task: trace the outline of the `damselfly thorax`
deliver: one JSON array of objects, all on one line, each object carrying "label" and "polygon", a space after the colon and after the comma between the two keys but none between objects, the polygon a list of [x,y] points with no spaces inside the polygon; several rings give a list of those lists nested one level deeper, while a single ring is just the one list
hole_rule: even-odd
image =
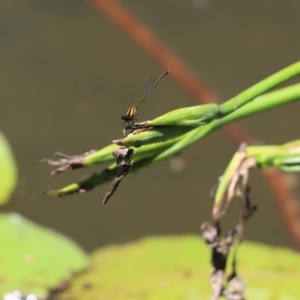
[{"label": "damselfly thorax", "polygon": [[126,122],[129,122],[134,120],[137,112],[137,106],[130,106],[126,113],[126,115],[124,115],[120,118]]}]

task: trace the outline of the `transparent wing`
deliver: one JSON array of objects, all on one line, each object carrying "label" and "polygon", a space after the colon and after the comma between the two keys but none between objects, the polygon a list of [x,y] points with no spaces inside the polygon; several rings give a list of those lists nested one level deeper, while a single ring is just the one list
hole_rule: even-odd
[{"label": "transparent wing", "polygon": [[153,78],[149,79],[149,80],[145,88],[145,90],[143,94],[139,97],[135,105],[133,105],[137,108],[147,97],[155,87],[160,80],[169,73],[169,70],[166,70],[164,73],[157,78]]}]

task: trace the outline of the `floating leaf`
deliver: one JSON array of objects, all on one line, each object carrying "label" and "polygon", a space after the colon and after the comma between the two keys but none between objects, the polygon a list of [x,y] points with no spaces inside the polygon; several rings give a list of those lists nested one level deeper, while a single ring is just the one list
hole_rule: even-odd
[{"label": "floating leaf", "polygon": [[[211,293],[209,280],[210,276],[210,250],[198,236],[189,235],[181,237],[154,237],[143,239],[137,242],[127,244],[123,246],[117,245],[104,248],[92,254],[92,269],[78,276],[68,290],[57,295],[55,299],[71,300],[102,299],[145,299],[149,300],[182,299],[190,300],[203,299],[208,299]],[[300,273],[300,255],[288,249],[270,247],[246,242],[239,247],[237,269],[240,276],[247,282],[246,299],[266,300],[276,300],[283,299],[296,300],[300,298],[300,287],[299,283]]]},{"label": "floating leaf", "polygon": [[0,131],[0,205],[4,204],[8,201],[10,196],[12,192],[15,187],[17,179],[17,169],[13,156],[12,152],[8,143],[3,134]]},{"label": "floating leaf", "polygon": [[18,289],[23,294],[34,294],[39,297],[45,297],[48,293],[49,289],[57,287],[61,283],[70,280],[72,273],[77,272],[88,266],[88,261],[84,252],[73,242],[69,239],[51,230],[38,225],[15,213],[7,214],[0,214],[0,259],[1,263],[0,272],[0,296]]}]

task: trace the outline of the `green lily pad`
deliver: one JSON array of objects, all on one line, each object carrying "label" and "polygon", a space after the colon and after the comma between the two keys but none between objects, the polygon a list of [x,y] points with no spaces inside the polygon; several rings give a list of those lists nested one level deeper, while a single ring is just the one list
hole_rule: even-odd
[{"label": "green lily pad", "polygon": [[[203,299],[209,299],[211,290],[209,281],[210,275],[210,250],[198,236],[189,235],[180,237],[169,236],[165,237],[149,237],[133,243],[106,247],[93,253],[91,260],[92,268],[86,272],[76,277],[69,289],[56,295],[56,299],[64,300],[137,299],[157,300],[182,299],[190,300]],[[300,299],[300,255],[292,250],[270,247],[263,245],[245,242],[240,247],[238,255],[238,270],[239,274],[247,284],[246,293],[246,299],[265,300],[296,300]]]},{"label": "green lily pad", "polygon": [[0,205],[2,205],[6,203],[9,199],[12,192],[15,187],[17,179],[17,169],[13,155],[9,145],[3,134],[0,131]]},{"label": "green lily pad", "polygon": [[0,296],[18,289],[23,294],[33,294],[41,298],[45,297],[48,293],[49,289],[57,287],[58,285],[71,279],[73,273],[78,272],[88,266],[88,258],[81,248],[69,239],[54,231],[41,226],[32,222],[18,214],[14,213],[0,214]]}]

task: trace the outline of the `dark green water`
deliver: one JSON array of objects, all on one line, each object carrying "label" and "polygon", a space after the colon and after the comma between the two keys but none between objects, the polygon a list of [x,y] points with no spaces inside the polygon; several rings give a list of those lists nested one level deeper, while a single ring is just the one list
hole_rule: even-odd
[{"label": "dark green water", "polygon": [[[0,101],[0,128],[11,142],[19,167],[19,183],[11,203],[3,209],[19,212],[35,221],[63,232],[76,240],[89,251],[100,245],[129,241],[146,235],[163,234],[198,233],[201,222],[209,219],[211,203],[208,193],[238,146],[220,130],[180,155],[186,167],[179,173],[170,172],[169,162],[164,162],[126,178],[119,190],[105,207],[100,203],[108,185],[102,186],[87,194],[70,196],[63,199],[43,196],[42,192],[48,189],[48,179],[51,168],[37,162],[44,157],[50,158],[56,150],[70,154],[79,154],[91,149],[99,149],[122,135],[122,123],[120,117],[139,95],[148,78],[161,74],[162,68],[132,42],[102,14],[87,2],[74,0],[58,1],[18,0],[2,0],[0,4],[0,72],[1,76]],[[225,100],[274,72],[300,59],[300,4],[299,0],[239,1],[193,1],[156,0],[152,1],[120,1],[129,8],[163,40],[221,99]],[[253,199],[259,206],[259,211],[247,226],[247,238],[276,245],[291,245],[269,188],[259,172],[252,172]],[[267,143],[282,143],[299,137],[299,120],[300,102],[253,117],[241,122],[242,126],[259,141]],[[167,77],[159,85],[151,97],[139,108],[142,118],[148,119],[172,109],[196,104],[171,77]],[[51,188],[59,188],[74,181],[81,180],[94,172],[102,170],[103,166],[61,174],[50,182]]]}]

